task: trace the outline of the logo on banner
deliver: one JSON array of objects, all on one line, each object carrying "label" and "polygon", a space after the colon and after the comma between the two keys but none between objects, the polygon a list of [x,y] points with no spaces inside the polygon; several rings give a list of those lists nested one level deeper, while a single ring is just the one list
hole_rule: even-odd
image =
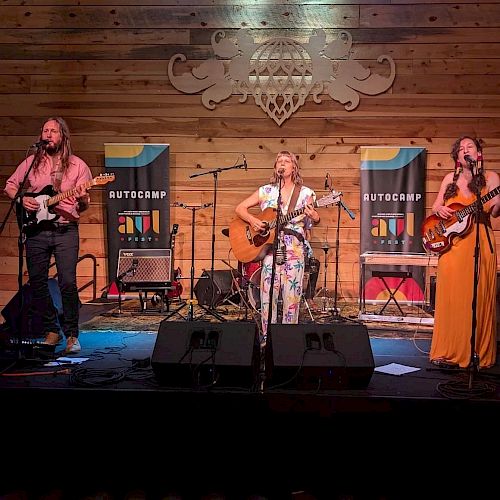
[{"label": "logo on banner", "polygon": [[371,235],[376,238],[375,242],[382,245],[394,245],[403,246],[411,244],[413,238],[415,234],[415,216],[414,212],[409,212],[405,214],[378,214],[372,217],[371,225],[372,223]]},{"label": "logo on banner", "polygon": [[160,210],[145,211],[126,211],[117,213],[117,231],[122,235],[119,239],[123,242],[149,242],[158,241],[160,232]]}]

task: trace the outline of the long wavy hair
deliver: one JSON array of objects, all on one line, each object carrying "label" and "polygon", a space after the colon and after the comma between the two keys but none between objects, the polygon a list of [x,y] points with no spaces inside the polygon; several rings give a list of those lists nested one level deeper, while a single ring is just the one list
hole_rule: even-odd
[{"label": "long wavy hair", "polygon": [[[61,163],[61,169],[63,173],[69,168],[69,159],[72,154],[72,150],[70,140],[70,135],[69,128],[65,120],[61,117],[48,117],[43,123],[40,129],[39,140],[41,139],[44,127],[47,122],[52,121],[57,122],[60,128],[61,136],[61,143],[59,148]],[[38,168],[42,159],[44,151],[42,148],[39,148],[35,156],[33,169],[35,172]]]},{"label": "long wavy hair", "polygon": [[289,151],[283,150],[278,153],[275,160],[274,165],[274,169],[273,174],[270,179],[271,184],[278,184],[279,178],[276,171],[276,166],[280,157],[283,156],[287,156],[292,160],[293,168],[292,176],[291,177],[294,184],[301,185],[303,184],[303,180],[300,174],[300,168],[297,156]]},{"label": "long wavy hair", "polygon": [[455,165],[455,170],[452,182],[447,187],[444,196],[444,201],[456,195],[457,191],[458,191],[457,180],[463,169],[462,165],[458,164],[458,159],[461,141],[465,139],[469,139],[473,141],[479,153],[477,163],[478,168],[477,175],[474,175],[468,185],[469,189],[474,193],[480,193],[482,188],[486,185],[486,181],[484,173],[484,169],[482,153],[482,146],[483,142],[482,139],[477,138],[467,135],[463,135],[454,142],[451,149],[450,155],[454,161]]}]

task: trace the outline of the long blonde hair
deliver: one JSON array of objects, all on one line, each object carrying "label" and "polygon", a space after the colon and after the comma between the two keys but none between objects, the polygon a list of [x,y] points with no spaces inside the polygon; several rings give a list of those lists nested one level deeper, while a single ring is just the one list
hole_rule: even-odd
[{"label": "long blonde hair", "polygon": [[300,169],[297,156],[289,151],[283,150],[278,153],[275,160],[274,165],[274,170],[273,174],[270,179],[271,184],[277,184],[279,179],[276,170],[276,166],[280,157],[285,156],[289,157],[292,161],[293,167],[292,177],[291,177],[294,184],[301,185],[304,183],[299,171]]}]

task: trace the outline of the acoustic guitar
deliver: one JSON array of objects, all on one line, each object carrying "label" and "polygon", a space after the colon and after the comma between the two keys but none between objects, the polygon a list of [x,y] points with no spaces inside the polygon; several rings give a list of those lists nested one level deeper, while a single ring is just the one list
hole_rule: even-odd
[{"label": "acoustic guitar", "polygon": [[44,221],[55,221],[60,217],[54,210],[58,203],[66,198],[73,196],[77,193],[78,188],[84,186],[87,190],[92,187],[98,185],[104,185],[115,180],[115,173],[104,173],[76,187],[64,192],[58,193],[54,191],[53,186],[49,185],[45,186],[39,193],[25,193],[24,196],[29,196],[34,198],[39,204],[39,208],[35,211],[22,210],[18,202],[17,213],[18,222],[23,231],[28,232],[35,232],[38,225]]},{"label": "acoustic guitar", "polygon": [[[267,253],[270,245],[273,245],[276,223],[276,209],[268,208],[256,216],[262,221],[266,221],[266,229],[262,232],[255,231],[249,223],[237,217],[230,225],[229,232],[229,236],[232,249],[237,260],[244,263],[261,261]],[[313,203],[314,208],[325,207],[330,205],[337,204],[342,193],[333,191],[332,192]],[[304,207],[287,214],[282,215],[279,221],[279,225],[281,226],[304,213],[306,207]]]},{"label": "acoustic guitar", "polygon": [[[430,253],[441,254],[446,252],[450,248],[454,238],[458,236],[465,236],[472,228],[474,218],[470,216],[475,213],[478,201],[477,200],[468,205],[463,205],[459,203],[454,203],[448,206],[456,212],[448,219],[443,219],[436,215],[432,215],[426,218],[422,225],[421,230],[422,243],[425,250]],[[500,186],[499,186],[480,198],[480,204],[482,205],[500,193]]]}]

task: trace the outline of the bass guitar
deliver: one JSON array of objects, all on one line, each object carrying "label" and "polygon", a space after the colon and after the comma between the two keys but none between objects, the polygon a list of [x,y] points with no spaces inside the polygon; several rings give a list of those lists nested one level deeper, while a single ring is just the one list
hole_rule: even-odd
[{"label": "bass guitar", "polygon": [[[254,231],[250,224],[240,218],[236,218],[231,224],[229,230],[229,236],[232,249],[237,260],[244,263],[261,261],[267,253],[269,246],[273,244],[276,224],[276,209],[271,208],[267,208],[257,216],[260,220],[266,222],[266,229],[262,232]],[[313,203],[314,208],[323,207],[336,204],[340,201],[341,192],[332,191],[332,192]],[[288,214],[282,215],[279,221],[279,227],[304,213],[305,206]]]},{"label": "bass guitar", "polygon": [[[421,230],[422,243],[424,248],[427,252],[438,254],[444,253],[450,248],[454,238],[457,236],[465,236],[472,228],[474,219],[472,216],[476,211],[478,200],[468,205],[463,205],[459,203],[454,203],[448,206],[456,212],[448,219],[443,219],[436,215],[432,215],[425,219],[422,225]],[[499,186],[480,198],[480,204],[482,205],[500,193],[500,186]]]},{"label": "bass guitar", "polygon": [[32,231],[36,230],[37,226],[44,221],[56,221],[59,216],[54,210],[57,204],[64,199],[75,195],[79,187],[84,186],[86,190],[97,185],[104,185],[115,180],[115,173],[104,173],[74,188],[64,192],[58,193],[54,191],[53,186],[49,185],[45,186],[39,193],[25,193],[24,196],[29,196],[34,198],[39,204],[39,208],[35,211],[21,210],[20,204],[17,204],[17,214],[18,222],[23,231]]}]

